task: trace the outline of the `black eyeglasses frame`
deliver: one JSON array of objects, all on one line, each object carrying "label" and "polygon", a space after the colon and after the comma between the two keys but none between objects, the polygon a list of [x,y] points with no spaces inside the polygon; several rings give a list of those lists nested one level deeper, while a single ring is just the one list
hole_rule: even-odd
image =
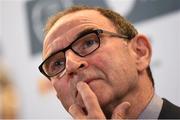
[{"label": "black eyeglasses frame", "polygon": [[[43,66],[46,61],[58,53],[61,52],[65,55],[65,52],[70,49],[76,54],[81,57],[84,57],[92,53],[97,50],[100,46],[101,42],[100,44],[101,40],[99,35],[103,33],[106,33],[112,36],[113,37],[117,37],[126,39],[130,38],[128,36],[119,34],[117,33],[110,32],[105,30],[99,29],[95,29],[97,30],[93,30],[89,32],[87,32],[83,34],[78,37],[69,45],[65,48],[57,51],[53,53],[48,57],[40,64],[38,68],[40,72],[44,75],[49,79],[54,76],[55,76],[63,71],[64,71],[65,67],[66,69],[66,63],[63,69],[55,74],[51,75],[49,75],[43,70]],[[90,33],[95,33],[97,35],[99,42],[99,43],[98,47],[89,53],[85,55],[81,55],[72,48],[72,46],[76,41],[85,36],[89,34],[92,34]],[[65,56],[65,60],[66,62],[66,58]]]}]

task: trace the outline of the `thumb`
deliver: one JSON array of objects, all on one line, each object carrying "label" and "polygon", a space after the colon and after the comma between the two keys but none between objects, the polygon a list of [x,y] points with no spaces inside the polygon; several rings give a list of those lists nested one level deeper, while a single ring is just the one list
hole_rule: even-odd
[{"label": "thumb", "polygon": [[114,112],[113,110],[112,119],[121,119],[125,118],[126,114],[128,111],[131,105],[129,102],[124,102],[120,104],[115,108]]}]

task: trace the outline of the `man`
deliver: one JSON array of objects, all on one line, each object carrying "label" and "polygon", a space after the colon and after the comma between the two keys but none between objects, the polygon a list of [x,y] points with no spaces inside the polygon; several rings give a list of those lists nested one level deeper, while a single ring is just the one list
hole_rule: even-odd
[{"label": "man", "polygon": [[47,77],[49,78],[57,93],[57,96],[67,111],[71,114],[73,118],[80,119],[104,119],[143,118],[180,118],[180,109],[167,101],[162,99],[154,93],[154,84],[149,65],[152,53],[151,46],[147,37],[138,33],[134,27],[126,20],[121,16],[113,11],[101,8],[96,8],[81,6],[77,6],[68,9],[57,14],[52,18],[48,22],[45,29],[46,33],[43,46],[43,56],[44,62],[39,67],[40,71]]}]

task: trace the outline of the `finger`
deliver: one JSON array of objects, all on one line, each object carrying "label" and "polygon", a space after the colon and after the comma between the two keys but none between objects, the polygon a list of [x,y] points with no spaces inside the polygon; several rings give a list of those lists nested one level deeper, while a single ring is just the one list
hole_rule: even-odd
[{"label": "finger", "polygon": [[95,114],[94,113],[103,115],[103,113],[101,109],[97,98],[93,91],[91,90],[87,83],[83,82],[79,82],[77,85],[78,92],[81,94],[82,98],[87,110],[87,111],[89,115],[89,111],[91,114]]},{"label": "finger", "polygon": [[69,110],[69,112],[72,116],[74,119],[85,119],[86,118],[84,113],[80,106],[76,104],[74,104],[70,106],[68,112]]},{"label": "finger", "polygon": [[116,107],[114,111],[113,110],[112,118],[115,119],[124,119],[125,118],[128,111],[130,107],[131,106],[129,102],[124,102],[122,103]]}]

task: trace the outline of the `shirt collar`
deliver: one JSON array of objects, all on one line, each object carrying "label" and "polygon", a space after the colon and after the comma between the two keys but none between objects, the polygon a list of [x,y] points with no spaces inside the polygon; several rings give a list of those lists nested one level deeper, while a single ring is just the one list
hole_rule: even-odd
[{"label": "shirt collar", "polygon": [[163,101],[158,95],[154,94],[154,95],[151,100],[150,102],[142,113],[140,114],[139,119],[158,119],[161,109],[162,109]]}]

